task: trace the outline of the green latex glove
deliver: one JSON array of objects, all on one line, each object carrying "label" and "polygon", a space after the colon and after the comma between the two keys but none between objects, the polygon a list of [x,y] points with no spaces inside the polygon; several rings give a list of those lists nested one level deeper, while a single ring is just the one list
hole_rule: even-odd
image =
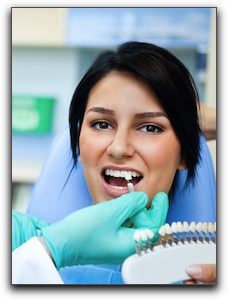
[{"label": "green latex glove", "polygon": [[154,236],[152,240],[152,243],[157,244],[158,240],[160,236],[158,232],[159,229],[166,221],[169,205],[168,196],[165,192],[160,192],[155,195],[155,196],[152,201],[151,208],[148,210],[145,208],[132,217],[131,216],[131,220],[134,224],[134,228],[147,228],[153,231],[155,235]]},{"label": "green latex glove", "polygon": [[121,226],[126,219],[131,217],[137,213],[145,207],[148,201],[148,196],[142,192],[132,192],[115,199],[84,208],[75,212],[58,222],[42,229],[43,238],[50,251],[58,270],[62,267],[82,264],[121,264],[127,257],[135,252],[135,243],[133,237],[135,229]]},{"label": "green latex glove", "polygon": [[12,211],[12,251],[14,250],[22,244],[34,236],[37,236],[37,231],[46,226],[48,226],[47,222],[34,216],[28,214],[24,214],[20,212],[14,211]]}]

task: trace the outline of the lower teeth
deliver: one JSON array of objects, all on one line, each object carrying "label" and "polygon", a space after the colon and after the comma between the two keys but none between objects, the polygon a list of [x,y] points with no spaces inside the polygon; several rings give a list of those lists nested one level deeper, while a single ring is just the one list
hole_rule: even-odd
[{"label": "lower teeth", "polygon": [[120,190],[126,189],[126,187],[120,186],[114,186],[110,185],[111,187],[115,189]]}]

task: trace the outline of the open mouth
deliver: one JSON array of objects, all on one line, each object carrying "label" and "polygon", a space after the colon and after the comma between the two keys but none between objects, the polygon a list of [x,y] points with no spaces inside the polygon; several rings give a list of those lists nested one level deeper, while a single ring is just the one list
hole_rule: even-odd
[{"label": "open mouth", "polygon": [[140,182],[143,177],[140,173],[133,171],[117,170],[109,169],[105,169],[102,174],[105,181],[109,186],[117,190],[125,190],[127,187],[127,183],[132,183],[134,187],[135,186]]}]

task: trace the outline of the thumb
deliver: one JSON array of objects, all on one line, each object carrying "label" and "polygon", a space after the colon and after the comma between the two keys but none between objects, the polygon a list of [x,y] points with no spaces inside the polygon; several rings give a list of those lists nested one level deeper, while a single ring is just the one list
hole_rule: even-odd
[{"label": "thumb", "polygon": [[166,221],[169,205],[168,195],[167,194],[163,192],[158,192],[153,199],[151,208],[149,210],[150,217],[155,226],[157,226],[159,229]]},{"label": "thumb", "polygon": [[151,208],[148,210],[145,208],[131,218],[136,228],[141,228],[139,227],[146,228],[155,228],[153,227],[160,228],[165,222],[168,210],[168,198],[167,194],[163,192],[158,192],[155,196],[152,201]]}]

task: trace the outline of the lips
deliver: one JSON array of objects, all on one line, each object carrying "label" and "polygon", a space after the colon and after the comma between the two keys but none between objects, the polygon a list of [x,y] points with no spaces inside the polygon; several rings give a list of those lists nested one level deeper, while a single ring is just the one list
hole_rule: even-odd
[{"label": "lips", "polygon": [[111,195],[115,197],[121,196],[121,195],[129,192],[127,185],[128,182],[130,182],[134,185],[134,190],[143,177],[142,174],[134,170],[128,170],[112,168],[105,168],[102,173],[103,185],[106,192]]}]

